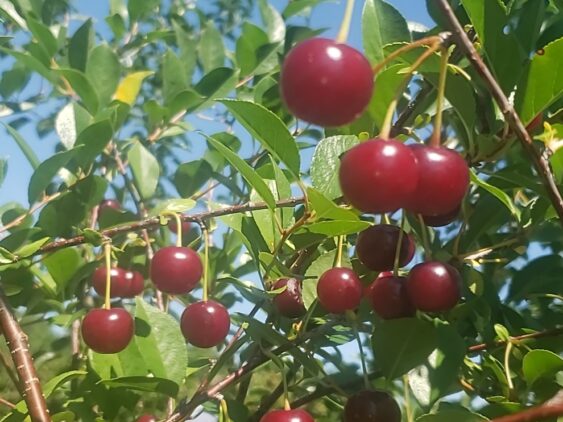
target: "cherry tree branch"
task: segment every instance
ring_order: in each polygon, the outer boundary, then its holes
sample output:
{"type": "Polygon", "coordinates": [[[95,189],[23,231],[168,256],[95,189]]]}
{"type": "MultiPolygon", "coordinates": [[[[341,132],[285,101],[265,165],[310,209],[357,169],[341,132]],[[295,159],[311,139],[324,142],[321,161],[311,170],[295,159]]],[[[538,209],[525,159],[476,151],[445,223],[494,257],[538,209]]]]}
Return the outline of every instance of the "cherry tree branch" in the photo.
{"type": "Polygon", "coordinates": [[[491,422],[538,422],[560,416],[563,416],[563,390],[562,390],[548,401],[540,405],[532,407],[523,411],[508,415],[493,419],[491,422]]]}
{"type": "Polygon", "coordinates": [[[459,47],[465,51],[467,57],[484,81],[488,88],[490,93],[497,103],[501,111],[513,132],[516,134],[520,142],[533,164],[537,172],[541,178],[551,202],[559,217],[561,223],[563,226],[563,198],[558,188],[551,168],[549,162],[534,146],[533,141],[520,118],[499,85],[495,78],[482,59],[464,30],[447,0],[437,0],[437,4],[448,22],[459,47]]]}
{"type": "Polygon", "coordinates": [[[19,325],[12,312],[2,291],[0,291],[0,326],[3,332],[14,363],[19,380],[18,386],[21,394],[26,403],[31,420],[39,422],[49,422],[51,419],[42,390],[40,382],[35,369],[29,348],[28,338],[19,325]]]}
{"type": "MultiPolygon", "coordinates": [[[[515,342],[532,339],[536,339],[548,337],[555,337],[563,334],[563,327],[558,327],[552,329],[516,336],[511,337],[511,341],[515,342]]],[[[497,347],[505,345],[507,341],[498,341],[491,344],[489,343],[484,343],[478,344],[468,347],[468,352],[479,352],[488,349],[492,347],[497,347]]]]}

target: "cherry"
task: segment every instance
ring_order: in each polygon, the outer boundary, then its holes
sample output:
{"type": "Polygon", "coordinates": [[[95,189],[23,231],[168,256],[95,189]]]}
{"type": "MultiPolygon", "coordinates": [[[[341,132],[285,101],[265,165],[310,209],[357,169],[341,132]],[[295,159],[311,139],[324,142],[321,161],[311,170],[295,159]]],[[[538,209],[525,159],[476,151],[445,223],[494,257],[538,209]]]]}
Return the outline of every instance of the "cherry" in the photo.
{"type": "Polygon", "coordinates": [[[344,408],[344,422],[401,422],[401,412],[398,405],[391,395],[383,391],[364,390],[357,393],[349,398],[344,408]]]}
{"type": "Polygon", "coordinates": [[[454,307],[460,299],[461,277],[457,269],[448,264],[436,261],[422,262],[413,267],[409,274],[407,282],[407,290],[410,300],[417,309],[427,312],[437,312],[446,311],[454,307]]]}
{"type": "Polygon", "coordinates": [[[327,311],[338,314],[343,313],[348,310],[355,310],[359,305],[362,297],[363,287],[360,280],[354,271],[347,268],[335,267],[326,271],[320,276],[317,286],[317,293],[318,299],[321,304],[327,311]]]}
{"type": "MultiPolygon", "coordinates": [[[[182,234],[184,235],[190,231],[192,225],[191,222],[187,221],[182,221],[181,227],[182,229],[182,234]]],[[[177,219],[173,218],[169,220],[168,226],[169,230],[173,232],[175,235],[177,232],[177,225],[176,220],[177,219]]]]}
{"type": "Polygon", "coordinates": [[[281,69],[280,85],[282,97],[287,107],[295,116],[308,122],[322,126],[339,126],[347,124],[359,117],[367,106],[372,96],[374,76],[370,64],[362,53],[347,45],[325,38],[312,38],[299,43],[287,55],[281,69]]]}
{"type": "Polygon", "coordinates": [[[125,278],[128,283],[127,287],[128,287],[126,294],[122,297],[132,298],[142,293],[144,289],[144,279],[142,275],[137,271],[125,271],[125,278]]]}
{"type": "MultiPolygon", "coordinates": [[[[381,224],[371,227],[361,232],[358,237],[356,245],[356,253],[360,261],[368,268],[375,271],[388,271],[393,270],[396,251],[401,229],[395,226],[387,224],[381,224]]],[[[408,264],[414,256],[415,250],[415,245],[411,236],[403,231],[399,259],[399,266],[404,266],[408,264]]]]}
{"type": "Polygon", "coordinates": [[[392,275],[380,275],[370,286],[367,292],[367,297],[376,313],[383,319],[390,319],[410,317],[414,316],[415,312],[414,307],[410,301],[406,288],[406,277],[397,277],[392,275]]]}
{"type": "MultiPolygon", "coordinates": [[[[111,284],[110,293],[110,297],[114,298],[117,297],[126,297],[128,296],[130,281],[126,276],[126,272],[124,269],[117,267],[110,269],[111,284]]],[[[100,296],[104,297],[106,292],[106,275],[107,273],[105,265],[97,268],[94,272],[92,278],[92,282],[94,289],[100,296]]]]}
{"type": "Polygon", "coordinates": [[[81,330],[84,341],[91,349],[98,353],[107,354],[117,353],[125,349],[133,337],[134,331],[134,322],[132,317],[125,309],[119,308],[114,308],[110,309],[94,309],[89,311],[84,318],[82,323],[81,330]]]}
{"type": "Polygon", "coordinates": [[[226,308],[221,304],[212,300],[200,301],[192,304],[187,307],[182,314],[180,323],[182,332],[187,341],[193,345],[200,348],[209,348],[217,345],[225,339],[229,331],[230,325],[230,317],[226,308]]]}
{"type": "Polygon", "coordinates": [[[345,153],[342,158],[339,173],[340,186],[344,196],[353,206],[364,212],[377,213],[392,212],[404,206],[416,189],[418,178],[416,159],[410,148],[395,140],[384,140],[376,138],[358,144],[345,153]]]}
{"type": "Polygon", "coordinates": [[[171,294],[185,294],[192,290],[200,279],[203,272],[203,267],[199,255],[191,249],[186,247],[170,246],[161,249],[155,253],[151,263],[151,278],[156,287],[163,292],[171,294]]]}
{"type": "Polygon", "coordinates": [[[122,207],[119,201],[118,201],[114,199],[104,199],[99,205],[99,211],[100,213],[108,209],[112,209],[117,211],[121,211],[122,207]]]}
{"type": "Polygon", "coordinates": [[[303,302],[301,287],[301,283],[299,280],[292,278],[284,278],[277,280],[273,287],[274,290],[286,287],[284,291],[275,296],[273,299],[274,304],[280,313],[281,314],[289,318],[295,318],[303,316],[306,312],[303,302]]]}
{"type": "Polygon", "coordinates": [[[469,169],[466,162],[456,151],[442,147],[434,147],[418,144],[409,146],[416,158],[418,170],[418,184],[410,199],[407,208],[412,211],[427,216],[436,216],[446,214],[459,206],[468,188],[469,182],[469,169]]]}
{"type": "Polygon", "coordinates": [[[423,221],[427,226],[434,227],[442,227],[447,225],[454,221],[458,218],[461,208],[461,204],[457,207],[449,212],[439,215],[433,216],[422,216],[423,221]]]}
{"type": "Polygon", "coordinates": [[[153,415],[143,415],[137,419],[136,422],[157,422],[157,418],[153,415]]]}
{"type": "Polygon", "coordinates": [[[293,409],[289,410],[274,410],[270,411],[263,416],[260,420],[260,422],[314,422],[313,417],[306,411],[302,409],[293,409]]]}

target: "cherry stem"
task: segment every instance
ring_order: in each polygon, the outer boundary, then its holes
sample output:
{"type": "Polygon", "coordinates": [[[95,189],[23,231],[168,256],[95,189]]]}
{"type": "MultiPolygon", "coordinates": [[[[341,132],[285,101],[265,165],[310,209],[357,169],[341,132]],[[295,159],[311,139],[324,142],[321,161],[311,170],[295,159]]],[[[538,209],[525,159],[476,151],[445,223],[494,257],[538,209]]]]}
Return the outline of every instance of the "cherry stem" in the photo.
{"type": "Polygon", "coordinates": [[[402,249],[402,243],[404,234],[404,230],[405,214],[403,211],[401,218],[400,229],[397,243],[395,252],[393,270],[393,274],[396,278],[398,275],[398,271],[401,251],[402,249]]]}
{"type": "Polygon", "coordinates": [[[365,357],[362,342],[359,334],[357,318],[354,312],[350,310],[346,311],[346,315],[349,321],[351,321],[354,334],[355,338],[357,342],[360,356],[361,363],[364,382],[365,388],[369,390],[371,387],[369,379],[365,357]]]}
{"type": "Polygon", "coordinates": [[[225,422],[231,422],[228,411],[228,407],[227,403],[225,399],[221,399],[220,402],[220,409],[222,417],[222,420],[225,422]]]}
{"type": "Polygon", "coordinates": [[[111,287],[111,242],[108,241],[104,243],[105,268],[106,266],[106,284],[105,297],[104,308],[109,310],[111,307],[110,297],[111,287]]]}
{"type": "Polygon", "coordinates": [[[209,270],[209,246],[210,240],[209,231],[204,221],[200,221],[200,225],[202,232],[204,240],[204,254],[203,289],[203,300],[205,303],[208,299],[209,270]]]}
{"type": "Polygon", "coordinates": [[[347,0],[346,8],[344,14],[340,28],[336,38],[336,42],[341,43],[345,43],[347,40],[350,28],[354,7],[355,0],[347,0]]]}
{"type": "Polygon", "coordinates": [[[341,267],[342,265],[343,247],[344,241],[344,237],[345,236],[341,235],[337,237],[337,247],[334,264],[333,266],[336,267],[341,267]]]}
{"type": "Polygon", "coordinates": [[[435,147],[439,147],[442,127],[442,116],[444,104],[445,90],[447,76],[447,72],[449,52],[446,48],[442,48],[441,53],[440,70],[439,77],[436,112],[434,124],[434,128],[430,142],[430,146],[435,147]]]}
{"type": "Polygon", "coordinates": [[[504,359],[504,368],[507,385],[509,390],[509,394],[510,396],[514,388],[514,385],[511,377],[510,364],[510,357],[513,346],[513,342],[509,339],[507,342],[505,350],[504,359]]]}
{"type": "Polygon", "coordinates": [[[380,62],[374,65],[372,69],[375,75],[389,63],[393,60],[398,57],[402,54],[411,50],[418,47],[425,46],[433,46],[437,44],[441,44],[442,40],[439,36],[429,36],[413,42],[409,43],[398,49],[388,55],[380,62]]]}
{"type": "Polygon", "coordinates": [[[421,226],[421,233],[423,246],[425,253],[425,258],[428,260],[431,256],[431,252],[429,240],[428,236],[427,227],[425,223],[421,214],[417,214],[418,219],[421,226]]]}
{"type": "Polygon", "coordinates": [[[181,215],[178,213],[170,211],[165,211],[160,214],[163,216],[168,216],[174,218],[176,223],[176,246],[181,248],[182,244],[182,222],[181,215]]]}
{"type": "Polygon", "coordinates": [[[391,224],[391,221],[389,217],[386,213],[383,213],[381,216],[381,220],[380,224],[391,224]]]}
{"type": "Polygon", "coordinates": [[[403,377],[404,400],[405,404],[405,410],[407,421],[407,422],[411,422],[414,420],[412,411],[410,395],[410,391],[408,374],[405,374],[403,377]]]}

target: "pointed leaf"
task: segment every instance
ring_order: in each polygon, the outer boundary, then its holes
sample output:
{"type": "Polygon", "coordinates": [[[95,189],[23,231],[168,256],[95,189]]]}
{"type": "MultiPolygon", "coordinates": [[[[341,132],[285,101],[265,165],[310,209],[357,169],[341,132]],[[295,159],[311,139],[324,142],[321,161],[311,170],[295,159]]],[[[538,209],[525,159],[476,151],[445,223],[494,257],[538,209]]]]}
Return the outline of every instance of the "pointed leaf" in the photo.
{"type": "Polygon", "coordinates": [[[152,153],[148,150],[139,142],[135,142],[133,146],[128,152],[128,158],[134,178],[139,189],[139,194],[145,199],[150,198],[154,193],[158,184],[160,173],[160,167],[158,162],[152,153]]]}
{"type": "Polygon", "coordinates": [[[143,80],[154,73],[151,71],[138,71],[128,75],[122,80],[118,86],[114,96],[116,100],[120,101],[132,106],[135,102],[140,90],[143,80]]]}
{"type": "Polygon", "coordinates": [[[89,54],[86,69],[86,74],[88,79],[96,91],[100,104],[105,106],[110,102],[119,82],[121,67],[119,60],[115,52],[105,43],[94,48],[89,54]]]}

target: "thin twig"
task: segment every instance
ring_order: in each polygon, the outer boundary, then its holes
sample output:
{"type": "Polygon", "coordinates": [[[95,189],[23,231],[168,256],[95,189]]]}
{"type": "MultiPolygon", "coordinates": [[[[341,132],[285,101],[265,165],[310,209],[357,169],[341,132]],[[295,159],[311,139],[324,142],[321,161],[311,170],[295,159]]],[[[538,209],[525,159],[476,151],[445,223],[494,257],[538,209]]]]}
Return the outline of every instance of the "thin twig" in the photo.
{"type": "Polygon", "coordinates": [[[28,211],[6,224],[0,228],[0,233],[4,232],[12,228],[17,226],[23,222],[27,218],[32,215],[38,210],[60,196],[62,192],[57,192],[52,195],[48,195],[44,196],[42,200],[31,207],[28,211]]]}
{"type": "MultiPolygon", "coordinates": [[[[558,327],[556,328],[550,329],[533,333],[525,334],[511,337],[511,342],[517,342],[526,340],[537,339],[548,337],[555,337],[563,334],[563,327],[558,327]]],[[[506,341],[497,341],[493,343],[484,343],[478,344],[468,347],[468,352],[478,352],[492,348],[506,345],[506,341]]]]}
{"type": "Polygon", "coordinates": [[[16,405],[7,400],[6,400],[1,397],[0,398],[0,404],[2,404],[12,409],[15,409],[16,407],[16,405]]]}
{"type": "Polygon", "coordinates": [[[561,416],[563,416],[563,389],[558,394],[548,401],[540,405],[532,407],[523,411],[493,419],[491,422],[537,422],[561,416]]]}

